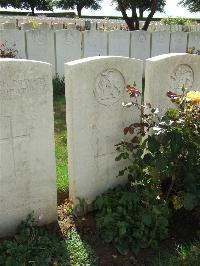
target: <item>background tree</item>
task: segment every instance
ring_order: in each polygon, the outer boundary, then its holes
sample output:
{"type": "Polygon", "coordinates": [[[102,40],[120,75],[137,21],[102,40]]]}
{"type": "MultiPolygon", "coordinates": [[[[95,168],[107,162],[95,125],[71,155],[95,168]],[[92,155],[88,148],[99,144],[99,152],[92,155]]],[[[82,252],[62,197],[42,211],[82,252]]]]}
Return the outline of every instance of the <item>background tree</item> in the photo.
{"type": "Polygon", "coordinates": [[[21,9],[27,9],[25,10],[31,9],[32,15],[35,15],[35,9],[40,10],[52,10],[53,8],[53,1],[51,0],[0,0],[0,6],[5,8],[10,7],[21,9]]]}
{"type": "Polygon", "coordinates": [[[200,0],[181,0],[179,3],[179,5],[183,5],[182,6],[187,8],[190,12],[195,12],[193,13],[198,12],[200,11],[200,0]]]}
{"type": "Polygon", "coordinates": [[[127,24],[129,28],[129,30],[138,30],[140,29],[139,22],[140,20],[144,19],[144,12],[146,11],[150,12],[145,20],[145,23],[142,29],[147,30],[152,19],[155,13],[158,11],[162,12],[166,4],[166,0],[113,0],[113,2],[117,3],[117,9],[122,12],[123,17],[127,24]],[[131,10],[131,16],[129,17],[127,13],[128,10],[131,10]]]}
{"type": "Polygon", "coordinates": [[[97,10],[101,8],[102,7],[98,4],[103,0],[57,0],[56,6],[63,9],[76,9],[79,17],[81,17],[81,13],[83,8],[89,9],[88,8],[95,10],[97,10]]]}

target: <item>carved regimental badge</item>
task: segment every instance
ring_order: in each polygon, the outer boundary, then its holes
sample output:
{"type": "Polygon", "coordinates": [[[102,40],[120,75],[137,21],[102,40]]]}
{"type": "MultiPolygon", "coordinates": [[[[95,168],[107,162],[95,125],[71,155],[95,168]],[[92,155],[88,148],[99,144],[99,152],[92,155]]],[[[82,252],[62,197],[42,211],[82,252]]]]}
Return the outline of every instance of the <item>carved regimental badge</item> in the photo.
{"type": "Polygon", "coordinates": [[[101,104],[107,106],[113,105],[115,103],[119,101],[122,96],[124,92],[125,86],[125,80],[122,74],[118,70],[112,69],[108,69],[104,71],[103,71],[97,78],[95,86],[94,93],[96,100],[101,104]]]}
{"type": "Polygon", "coordinates": [[[194,73],[192,69],[189,65],[183,64],[181,64],[175,69],[171,76],[171,84],[173,89],[183,88],[181,87],[185,86],[185,88],[190,89],[192,88],[194,80],[194,73]]]}

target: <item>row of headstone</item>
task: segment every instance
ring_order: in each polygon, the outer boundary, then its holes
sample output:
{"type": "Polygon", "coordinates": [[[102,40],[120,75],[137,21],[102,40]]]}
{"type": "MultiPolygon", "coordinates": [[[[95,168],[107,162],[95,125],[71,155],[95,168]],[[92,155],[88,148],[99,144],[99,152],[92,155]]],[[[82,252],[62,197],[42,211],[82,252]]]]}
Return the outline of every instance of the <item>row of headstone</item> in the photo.
{"type": "MultiPolygon", "coordinates": [[[[126,86],[136,84],[137,88],[142,91],[143,62],[141,60],[117,57],[93,57],[95,58],[84,59],[68,63],[65,66],[67,121],[68,159],[70,197],[77,207],[81,200],[90,206],[95,197],[118,184],[126,182],[125,178],[117,178],[118,172],[126,166],[124,162],[115,162],[115,158],[117,154],[115,145],[121,142],[123,137],[123,129],[132,123],[140,121],[140,115],[136,109],[126,108],[122,108],[122,102],[129,102],[130,100],[126,91],[126,86]]],[[[200,91],[200,56],[196,55],[182,54],[167,54],[146,60],[144,101],[152,103],[152,107],[158,107],[162,115],[168,108],[173,106],[170,101],[166,96],[167,91],[173,91],[180,94],[183,86],[191,90],[196,90],[200,91]]]]}
{"type": "MultiPolygon", "coordinates": [[[[8,17],[0,17],[0,28],[5,29],[16,29],[16,28],[24,30],[37,29],[52,29],[56,30],[61,29],[66,29],[89,30],[104,30],[108,31],[113,30],[128,30],[127,24],[123,20],[105,19],[82,19],[84,18],[78,19],[61,18],[33,17],[29,17],[27,20],[27,17],[13,17],[12,19],[8,17]]],[[[148,31],[152,32],[157,31],[169,31],[173,32],[180,31],[186,32],[195,31],[200,31],[200,25],[196,23],[192,25],[176,25],[174,24],[170,25],[166,25],[161,22],[151,22],[149,26],[148,31]]],[[[140,29],[142,29],[145,23],[144,21],[139,21],[140,29]]]]}
{"type": "MultiPolygon", "coordinates": [[[[33,211],[36,219],[42,224],[53,222],[57,219],[54,139],[52,74],[50,65],[46,63],[13,59],[0,59],[0,206],[0,237],[13,233],[20,221],[33,211]]],[[[114,146],[121,141],[123,128],[131,123],[140,121],[140,113],[122,107],[122,102],[130,101],[125,87],[136,83],[138,88],[142,89],[142,80],[144,69],[143,61],[124,57],[94,57],[71,62],[65,65],[67,122],[68,156],[70,196],[77,207],[79,202],[78,198],[89,205],[96,197],[110,188],[126,181],[122,178],[116,178],[119,170],[123,168],[124,164],[115,162],[116,151],[114,146]]],[[[165,99],[165,95],[168,90],[173,90],[184,85],[190,89],[199,90],[200,78],[200,56],[185,54],[170,54],[146,60],[145,100],[152,102],[154,106],[159,106],[162,112],[170,105],[165,99]]]]}
{"type": "Polygon", "coordinates": [[[140,59],[144,60],[154,56],[169,53],[181,53],[186,52],[187,48],[190,47],[200,48],[200,33],[171,32],[156,32],[136,31],[132,32],[122,31],[113,31],[109,32],[99,31],[87,31],[83,32],[72,30],[59,30],[55,32],[48,30],[26,31],[26,32],[14,30],[0,30],[0,42],[3,43],[6,41],[6,46],[11,47],[15,44],[15,49],[18,50],[18,58],[36,60],[48,62],[53,65],[53,74],[58,73],[60,77],[64,75],[64,63],[83,58],[94,56],[122,56],[140,59]]]}

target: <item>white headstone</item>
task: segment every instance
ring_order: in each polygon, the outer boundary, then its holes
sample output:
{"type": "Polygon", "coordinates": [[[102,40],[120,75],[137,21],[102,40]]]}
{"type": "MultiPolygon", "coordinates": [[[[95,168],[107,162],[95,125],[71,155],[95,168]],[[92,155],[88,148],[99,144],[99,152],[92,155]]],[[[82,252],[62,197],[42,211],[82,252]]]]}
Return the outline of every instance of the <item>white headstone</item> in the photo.
{"type": "Polygon", "coordinates": [[[72,62],[65,64],[66,96],[68,135],[68,154],[70,195],[76,206],[78,203],[77,197],[84,199],[88,205],[95,199],[95,197],[110,188],[124,181],[124,178],[116,178],[118,171],[123,168],[125,162],[115,163],[115,158],[117,154],[115,144],[119,143],[123,136],[123,128],[131,123],[139,120],[139,116],[138,112],[122,107],[122,101],[131,101],[126,91],[126,86],[136,83],[138,88],[142,88],[142,84],[143,62],[139,60],[120,57],[93,57],[72,62]]]}
{"type": "Polygon", "coordinates": [[[53,74],[55,74],[55,55],[54,36],[54,32],[50,30],[32,30],[26,32],[27,48],[28,59],[41,61],[51,63],[53,68],[53,74]]]}
{"type": "Polygon", "coordinates": [[[2,29],[7,30],[11,30],[16,29],[16,27],[15,23],[11,22],[4,22],[6,23],[2,23],[1,27],[2,25],[2,29]]]}
{"type": "Polygon", "coordinates": [[[131,57],[139,59],[144,60],[150,57],[151,36],[151,33],[146,31],[133,31],[135,32],[131,32],[131,57]]]}
{"type": "Polygon", "coordinates": [[[159,32],[159,31],[157,32],[152,32],[152,42],[151,57],[153,57],[155,56],[169,53],[170,41],[170,32],[166,31],[159,32]]]}
{"type": "Polygon", "coordinates": [[[181,88],[184,86],[189,89],[195,90],[199,90],[200,78],[199,72],[200,66],[200,56],[196,55],[184,54],[170,54],[166,55],[159,56],[146,60],[145,90],[145,102],[149,102],[153,104],[154,107],[158,107],[163,115],[168,107],[173,106],[170,101],[166,95],[167,91],[171,91],[176,93],[181,94],[181,88]]]}
{"type": "Polygon", "coordinates": [[[38,23],[38,25],[39,29],[43,30],[47,30],[50,29],[50,25],[48,23],[44,22],[40,23],[38,23]]]}
{"type": "Polygon", "coordinates": [[[188,48],[190,48],[194,47],[196,51],[197,50],[200,50],[200,32],[191,32],[189,33],[188,48]]]}
{"type": "Polygon", "coordinates": [[[33,23],[29,22],[31,23],[21,23],[21,29],[24,30],[31,30],[33,27],[33,23]]]}
{"type": "Polygon", "coordinates": [[[83,57],[101,56],[106,56],[107,54],[107,32],[101,31],[87,31],[83,32],[83,57]]]}
{"type": "Polygon", "coordinates": [[[15,30],[1,30],[0,33],[0,43],[5,45],[7,48],[17,50],[17,54],[16,52],[17,58],[21,58],[26,59],[25,39],[25,34],[23,31],[15,30]]]}
{"type": "Polygon", "coordinates": [[[80,31],[70,30],[59,30],[61,31],[56,31],[55,35],[56,37],[56,52],[57,68],[57,72],[60,76],[64,76],[64,63],[79,59],[81,58],[81,49],[82,35],[80,31]]]}
{"type": "Polygon", "coordinates": [[[130,32],[122,31],[110,31],[108,34],[109,52],[107,53],[111,56],[120,56],[129,57],[130,49],[130,32]]]}
{"type": "Polygon", "coordinates": [[[53,108],[52,76],[50,64],[23,60],[7,59],[1,59],[0,62],[0,156],[0,211],[1,215],[0,222],[0,237],[8,235],[13,233],[18,225],[23,220],[33,211],[35,218],[41,217],[41,224],[57,221],[57,208],[55,168],[53,108]]]}
{"type": "Polygon", "coordinates": [[[171,35],[170,52],[173,53],[185,53],[187,49],[188,35],[186,32],[172,32],[171,35]]]}

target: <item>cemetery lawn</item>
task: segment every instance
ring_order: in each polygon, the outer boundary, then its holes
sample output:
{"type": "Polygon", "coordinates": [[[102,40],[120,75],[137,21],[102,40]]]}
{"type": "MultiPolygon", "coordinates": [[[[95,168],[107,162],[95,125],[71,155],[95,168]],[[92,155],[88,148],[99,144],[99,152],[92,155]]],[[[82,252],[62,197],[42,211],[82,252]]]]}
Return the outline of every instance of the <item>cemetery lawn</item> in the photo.
{"type": "Polygon", "coordinates": [[[65,97],[63,96],[57,96],[55,97],[54,98],[54,108],[55,128],[55,135],[56,163],[56,168],[57,182],[57,186],[58,194],[66,194],[68,190],[68,178],[67,174],[68,170],[67,163],[67,145],[66,124],[66,114],[65,97]]]}

